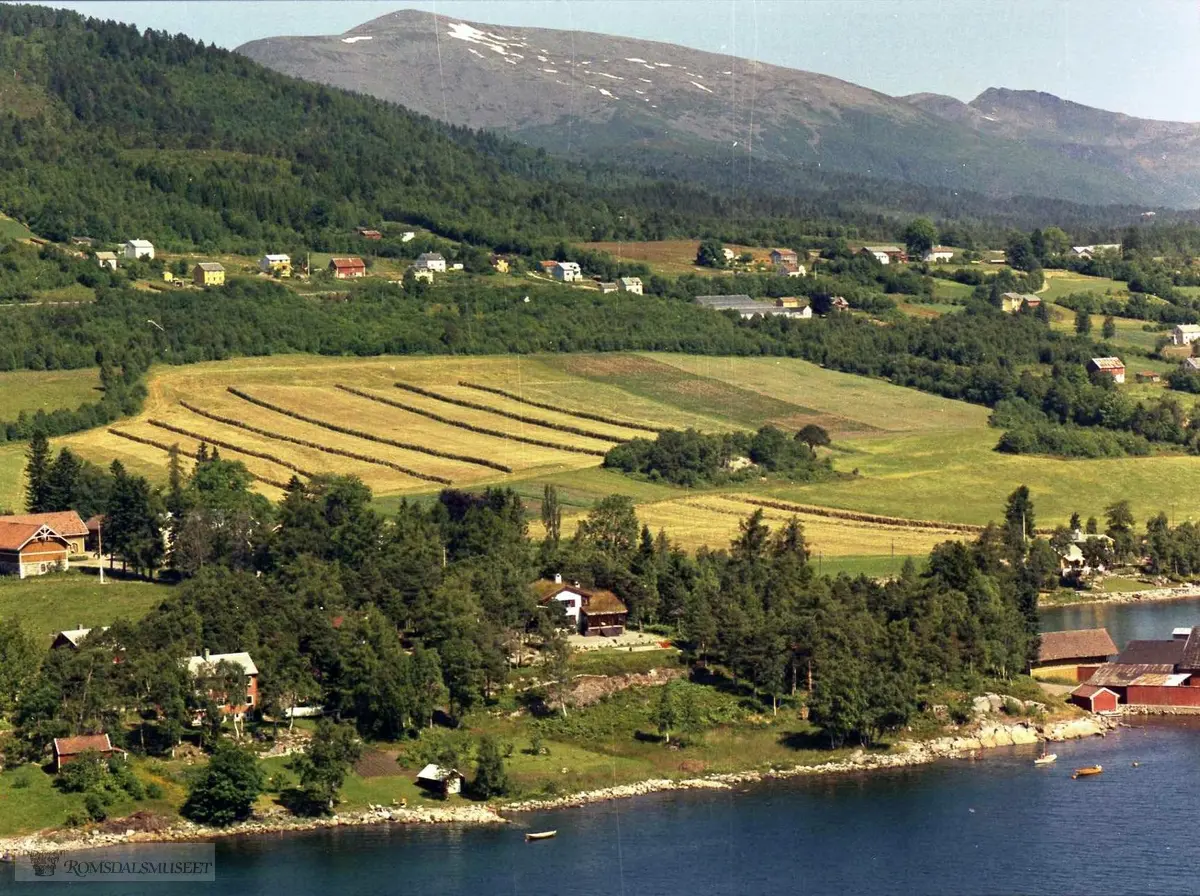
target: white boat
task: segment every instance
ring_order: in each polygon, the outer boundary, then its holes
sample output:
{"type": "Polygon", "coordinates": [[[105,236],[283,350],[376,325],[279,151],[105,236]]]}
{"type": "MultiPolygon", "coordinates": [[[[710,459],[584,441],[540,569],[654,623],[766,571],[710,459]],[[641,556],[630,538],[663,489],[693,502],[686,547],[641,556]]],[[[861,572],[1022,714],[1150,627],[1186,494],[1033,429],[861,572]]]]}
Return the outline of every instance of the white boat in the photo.
{"type": "Polygon", "coordinates": [[[548,831],[533,833],[525,833],[525,839],[528,842],[554,838],[557,833],[557,829],[548,831]]]}
{"type": "Polygon", "coordinates": [[[1034,760],[1034,765],[1049,765],[1056,761],[1057,757],[1057,754],[1050,753],[1052,754],[1046,754],[1039,757],[1034,760]]]}

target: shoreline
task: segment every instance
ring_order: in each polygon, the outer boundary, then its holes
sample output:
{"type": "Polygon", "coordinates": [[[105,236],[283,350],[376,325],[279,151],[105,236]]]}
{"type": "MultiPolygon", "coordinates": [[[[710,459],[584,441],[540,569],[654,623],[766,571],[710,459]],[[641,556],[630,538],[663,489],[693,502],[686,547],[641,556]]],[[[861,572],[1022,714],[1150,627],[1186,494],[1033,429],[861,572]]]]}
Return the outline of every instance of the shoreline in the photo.
{"type": "Polygon", "coordinates": [[[526,799],[495,805],[461,805],[450,807],[404,808],[370,805],[367,809],[323,818],[299,818],[287,815],[258,817],[220,829],[180,820],[160,830],[107,833],[95,830],[86,833],[56,830],[0,838],[0,857],[11,859],[19,856],[56,851],[75,851],[141,843],[210,841],[234,837],[299,833],[323,828],[421,824],[474,826],[514,824],[506,815],[574,808],[661,792],[685,790],[729,790],[736,786],[810,776],[848,774],[924,765],[943,759],[963,759],[996,747],[1056,742],[1103,735],[1119,727],[1118,719],[1092,715],[1045,724],[982,720],[961,734],[949,734],[927,741],[900,741],[889,752],[871,753],[860,747],[849,758],[814,764],[725,773],[682,779],[654,779],[542,800],[526,799]]]}
{"type": "Polygon", "coordinates": [[[1088,596],[1082,599],[1044,604],[1038,609],[1047,610],[1083,606],[1112,604],[1165,602],[1200,598],[1200,585],[1185,585],[1166,588],[1152,588],[1138,591],[1124,592],[1108,592],[1101,596],[1094,596],[1089,592],[1082,592],[1088,596]]]}

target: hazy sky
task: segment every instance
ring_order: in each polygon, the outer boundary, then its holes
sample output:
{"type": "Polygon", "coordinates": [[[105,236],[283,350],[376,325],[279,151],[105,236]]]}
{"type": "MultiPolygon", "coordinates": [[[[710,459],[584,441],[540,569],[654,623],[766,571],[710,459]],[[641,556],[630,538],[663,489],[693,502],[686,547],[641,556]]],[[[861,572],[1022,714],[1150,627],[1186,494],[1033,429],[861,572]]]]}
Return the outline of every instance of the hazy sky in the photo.
{"type": "Polygon", "coordinates": [[[251,39],[283,34],[335,34],[396,9],[414,8],[491,24],[588,30],[670,42],[823,73],[894,95],[923,91],[945,93],[968,101],[988,86],[1042,90],[1086,104],[1149,118],[1200,121],[1200,4],[1193,0],[682,0],[482,0],[383,2],[376,0],[186,0],[127,2],[104,0],[42,0],[47,4],[188,35],[231,48],[251,39]]]}

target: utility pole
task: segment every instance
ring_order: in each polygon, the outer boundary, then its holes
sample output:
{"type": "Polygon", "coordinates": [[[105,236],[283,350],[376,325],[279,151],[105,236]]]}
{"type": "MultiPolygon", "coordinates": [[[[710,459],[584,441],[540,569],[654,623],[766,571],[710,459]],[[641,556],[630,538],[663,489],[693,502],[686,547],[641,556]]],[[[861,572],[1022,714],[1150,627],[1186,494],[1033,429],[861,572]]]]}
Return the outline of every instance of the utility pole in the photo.
{"type": "Polygon", "coordinates": [[[98,516],[97,525],[97,544],[99,560],[99,580],[101,585],[105,584],[104,569],[104,561],[102,543],[102,534],[103,518],[98,516]]]}

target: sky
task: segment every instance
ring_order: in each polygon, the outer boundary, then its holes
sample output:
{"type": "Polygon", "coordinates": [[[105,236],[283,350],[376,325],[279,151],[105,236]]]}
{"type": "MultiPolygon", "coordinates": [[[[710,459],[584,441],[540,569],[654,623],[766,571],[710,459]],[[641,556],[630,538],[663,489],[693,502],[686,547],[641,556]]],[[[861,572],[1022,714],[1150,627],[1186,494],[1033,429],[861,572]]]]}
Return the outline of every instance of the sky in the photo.
{"type": "Polygon", "coordinates": [[[1194,0],[834,0],[432,0],[385,2],[378,0],[123,0],[40,0],[45,4],[191,36],[232,49],[247,41],[268,36],[338,34],[376,17],[407,7],[494,25],[536,26],[599,32],[669,42],[826,74],[893,95],[934,91],[968,101],[988,87],[1042,90],[1076,102],[1146,118],[1200,122],[1200,45],[1200,4],[1194,0]]]}

